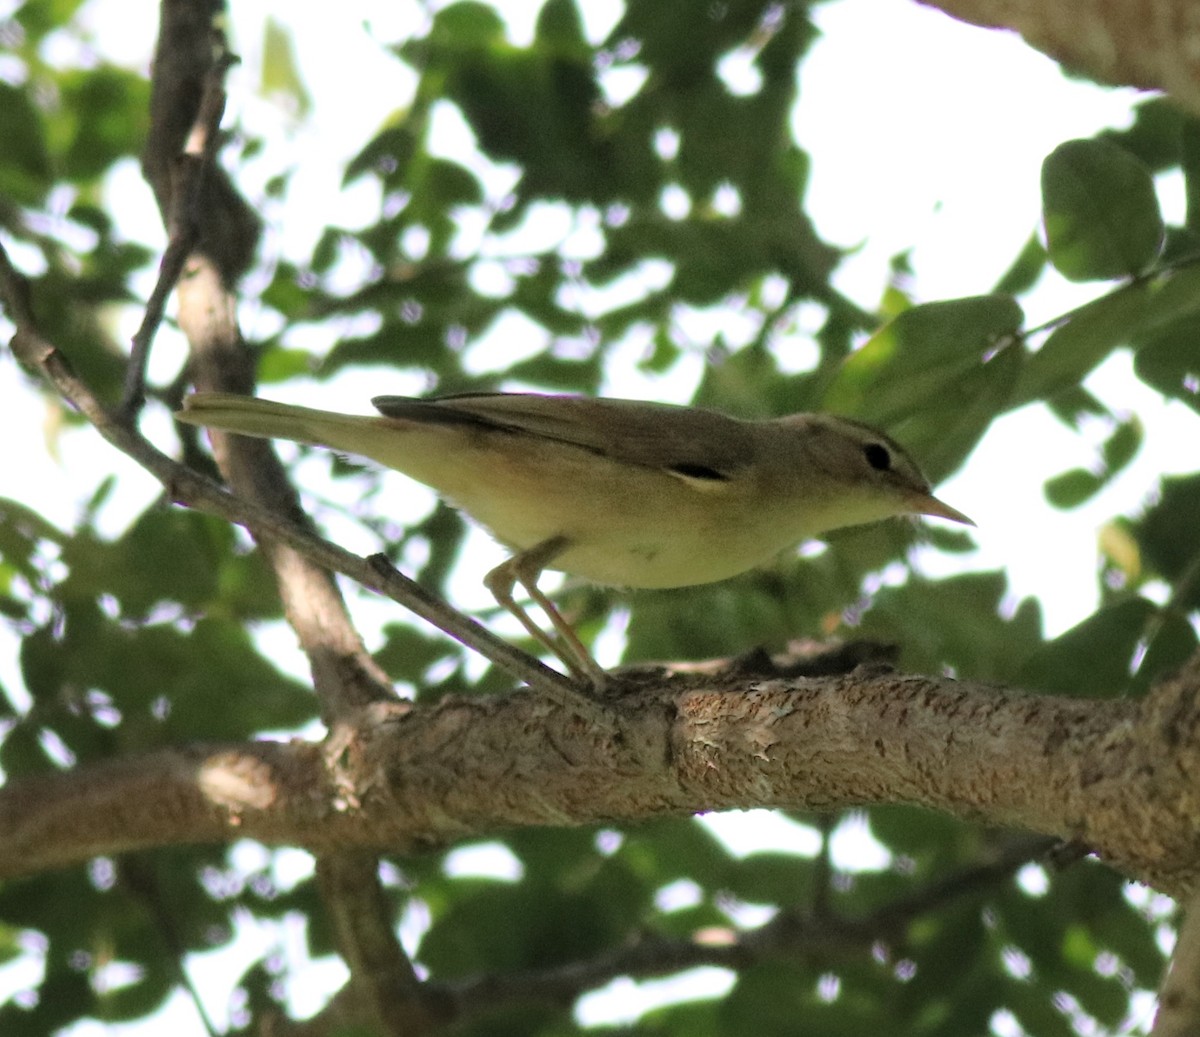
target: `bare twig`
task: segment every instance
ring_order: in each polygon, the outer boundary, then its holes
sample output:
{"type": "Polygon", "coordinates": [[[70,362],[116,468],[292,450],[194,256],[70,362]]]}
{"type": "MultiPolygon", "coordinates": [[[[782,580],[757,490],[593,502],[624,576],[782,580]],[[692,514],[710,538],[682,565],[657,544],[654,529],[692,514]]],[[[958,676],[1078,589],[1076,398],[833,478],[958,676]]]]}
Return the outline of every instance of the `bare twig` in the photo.
{"type": "Polygon", "coordinates": [[[174,186],[171,191],[170,210],[166,220],[169,237],[168,245],[161,259],[158,279],[148,300],[142,322],[132,339],[120,414],[131,418],[139,411],[145,400],[145,376],[152,342],[164,315],[167,299],[174,288],[199,237],[203,181],[215,160],[220,138],[220,124],[225,108],[224,78],[227,72],[239,59],[224,51],[224,38],[218,34],[221,48],[206,76],[203,95],[195,124],[171,171],[174,186]]]}
{"type": "Polygon", "coordinates": [[[169,953],[177,979],[187,992],[208,1037],[217,1037],[218,1030],[205,1008],[198,989],[187,968],[186,958],[187,948],[173,914],[166,901],[152,862],[136,855],[129,855],[119,862],[117,871],[119,884],[142,904],[169,953]]]}
{"type": "Polygon", "coordinates": [[[1020,836],[1012,839],[1001,848],[995,858],[940,878],[891,902],[879,910],[873,917],[878,924],[890,926],[893,930],[937,909],[950,901],[993,888],[1029,862],[1046,859],[1061,842],[1057,839],[1038,836],[1020,836]]]}
{"type": "Polygon", "coordinates": [[[996,860],[970,866],[937,879],[896,905],[889,905],[862,919],[850,919],[823,907],[813,911],[782,912],[766,926],[741,933],[732,929],[680,939],[652,936],[605,954],[528,972],[484,977],[443,985],[453,996],[457,1014],[467,1015],[495,1008],[505,1003],[532,1000],[567,1006],[584,993],[619,977],[650,978],[701,966],[741,969],[769,960],[856,955],[872,948],[877,942],[895,940],[910,923],[969,896],[983,896],[997,888],[1025,864],[1042,856],[1053,840],[1020,838],[1007,847],[996,860]]]}

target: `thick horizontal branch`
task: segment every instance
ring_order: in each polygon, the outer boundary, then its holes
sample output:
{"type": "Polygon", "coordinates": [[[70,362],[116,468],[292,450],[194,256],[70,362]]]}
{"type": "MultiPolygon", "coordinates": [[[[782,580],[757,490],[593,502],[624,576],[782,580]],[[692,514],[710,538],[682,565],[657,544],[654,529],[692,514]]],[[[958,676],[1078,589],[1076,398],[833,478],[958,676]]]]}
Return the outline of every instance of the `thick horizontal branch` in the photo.
{"type": "Polygon", "coordinates": [[[162,752],[24,782],[0,790],[0,877],[19,875],[139,847],[248,838],[323,852],[355,848],[407,853],[516,827],[627,822],[732,808],[765,807],[831,810],[866,804],[902,802],[932,808],[965,819],[1012,826],[1086,845],[1124,873],[1178,896],[1193,887],[1200,853],[1200,810],[1195,809],[1200,738],[1196,706],[1199,662],[1143,703],[1050,698],[939,679],[873,673],[764,683],[659,676],[614,698],[617,727],[591,725],[577,714],[529,692],[478,700],[451,699],[421,710],[378,704],[363,712],[333,774],[316,746],[266,743],[162,752]]]}

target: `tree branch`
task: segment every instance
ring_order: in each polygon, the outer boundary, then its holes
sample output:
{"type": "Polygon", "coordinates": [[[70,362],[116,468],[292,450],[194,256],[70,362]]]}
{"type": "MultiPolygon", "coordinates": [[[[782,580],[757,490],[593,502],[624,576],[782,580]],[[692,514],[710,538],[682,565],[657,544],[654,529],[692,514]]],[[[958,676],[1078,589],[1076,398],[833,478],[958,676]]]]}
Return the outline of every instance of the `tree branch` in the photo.
{"type": "Polygon", "coordinates": [[[169,170],[174,186],[162,195],[169,198],[170,211],[165,220],[169,235],[168,245],[161,259],[158,279],[147,302],[143,319],[132,340],[121,410],[122,415],[132,418],[144,403],[146,370],[153,339],[163,318],[168,297],[177,284],[186,262],[199,240],[202,221],[201,205],[204,182],[215,160],[220,138],[220,123],[226,107],[224,76],[237,59],[225,51],[223,35],[214,29],[213,34],[219,44],[219,50],[204,78],[204,89],[196,121],[183,150],[169,170]]]}
{"type": "Polygon", "coordinates": [[[994,859],[959,870],[864,918],[855,919],[822,910],[781,912],[764,926],[743,932],[733,929],[702,933],[685,940],[652,935],[606,954],[523,973],[484,976],[463,981],[434,985],[452,998],[456,1016],[470,1016],[510,1003],[538,1001],[567,1006],[583,994],[624,975],[643,980],[701,966],[743,969],[769,960],[856,955],[881,942],[902,940],[908,924],[963,898],[988,894],[1028,862],[1046,854],[1054,841],[1038,838],[1020,838],[1011,842],[994,859]]]}
{"type": "Polygon", "coordinates": [[[410,853],[510,828],[623,822],[755,806],[818,811],[897,801],[927,807],[961,819],[1005,825],[1084,844],[1121,872],[1176,896],[1191,892],[1200,866],[1200,812],[1193,803],[1200,785],[1199,659],[1140,703],[1040,697],[952,680],[873,673],[771,682],[685,677],[643,684],[616,699],[620,730],[600,728],[547,700],[520,694],[440,703],[417,711],[380,703],[363,712],[335,767],[317,746],[268,743],[174,750],[10,784],[0,791],[0,879],[134,848],[245,837],[324,853],[355,849],[410,853]]]}
{"type": "Polygon", "coordinates": [[[206,1010],[198,989],[187,969],[187,944],[179,930],[173,907],[165,896],[153,861],[134,855],[128,855],[117,863],[117,882],[132,898],[142,905],[169,954],[177,980],[186,991],[208,1037],[217,1037],[218,1030],[206,1010]]]}
{"type": "Polygon", "coordinates": [[[394,931],[394,902],[383,890],[378,874],[378,858],[372,854],[344,852],[324,855],[317,861],[317,877],[343,959],[351,971],[351,983],[359,1003],[371,1016],[380,1033],[405,1037],[417,1037],[438,1030],[449,1019],[449,1006],[443,998],[439,1005],[419,980],[394,931]]]}
{"type": "Polygon", "coordinates": [[[1167,91],[1178,106],[1200,114],[1200,85],[1196,57],[1200,33],[1192,0],[1162,0],[1151,6],[1134,3],[1112,3],[1107,0],[1060,0],[1052,5],[1036,0],[921,0],[961,20],[978,25],[1017,31],[1028,44],[1075,70],[1104,83],[1167,91]]]}
{"type": "MultiPolygon", "coordinates": [[[[246,243],[256,244],[260,223],[227,178],[210,177],[224,104],[223,77],[229,59],[215,21],[223,5],[211,1],[164,0],[153,72],[150,130],[142,164],[177,252],[166,257],[188,273],[178,284],[179,322],[190,344],[194,380],[206,389],[249,392],[254,383],[254,364],[237,325],[234,287],[246,259],[246,243]]],[[[324,719],[331,727],[369,702],[391,699],[391,683],[365,650],[330,572],[255,527],[254,532],[273,568],[287,616],[308,656],[324,719]]],[[[218,438],[218,465],[234,492],[304,527],[308,525],[284,470],[266,444],[218,438]]],[[[135,350],[127,383],[132,398],[140,395],[141,375],[135,350]]],[[[165,269],[160,285],[172,270],[165,269]]]]}

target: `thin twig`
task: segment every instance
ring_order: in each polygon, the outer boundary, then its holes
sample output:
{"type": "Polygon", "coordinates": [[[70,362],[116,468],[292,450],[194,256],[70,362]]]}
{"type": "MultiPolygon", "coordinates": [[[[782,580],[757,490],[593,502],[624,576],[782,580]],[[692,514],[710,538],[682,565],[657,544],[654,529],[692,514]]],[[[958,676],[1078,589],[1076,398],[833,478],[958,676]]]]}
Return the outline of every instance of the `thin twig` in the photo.
{"type": "Polygon", "coordinates": [[[215,160],[220,139],[220,124],[226,105],[224,78],[229,69],[240,60],[222,49],[207,74],[199,112],[182,152],[177,158],[171,172],[177,186],[171,192],[170,212],[167,221],[169,240],[161,260],[158,279],[147,302],[142,322],[132,339],[120,415],[133,418],[145,403],[145,380],[151,345],[164,316],[167,299],[181,276],[188,258],[199,239],[200,203],[204,179],[215,160]]]}
{"type": "Polygon", "coordinates": [[[164,899],[162,888],[151,862],[146,857],[130,854],[119,860],[117,866],[120,885],[143,905],[169,952],[177,979],[187,992],[208,1037],[217,1037],[219,1031],[205,1008],[198,989],[187,968],[186,959],[187,948],[175,920],[164,899]]]}
{"type": "MultiPolygon", "coordinates": [[[[234,287],[258,246],[262,225],[219,164],[214,161],[220,136],[226,45],[220,25],[223,0],[163,0],[153,67],[150,116],[142,167],[176,251],[167,268],[181,259],[181,247],[191,242],[176,289],[177,323],[189,346],[188,377],[223,391],[250,391],[253,383],[253,363],[236,320],[234,287]]],[[[332,739],[344,738],[361,708],[395,699],[391,681],[370,656],[352,622],[332,574],[290,548],[263,537],[259,544],[276,581],[285,616],[309,662],[313,688],[332,739]]],[[[216,439],[218,467],[232,492],[315,533],[302,514],[298,498],[276,456],[265,445],[216,439]]],[[[130,373],[131,384],[143,376],[130,373]]],[[[124,412],[132,424],[135,414],[124,412]]]]}
{"type": "Polygon", "coordinates": [[[378,874],[378,859],[373,853],[343,852],[321,856],[317,862],[317,876],[322,896],[342,957],[351,971],[351,984],[381,1033],[415,1037],[438,1030],[447,1019],[449,1006],[444,1000],[440,1007],[429,1001],[427,993],[396,935],[393,922],[394,904],[381,885],[378,874]]]}
{"type": "Polygon", "coordinates": [[[883,939],[890,939],[907,924],[945,907],[948,903],[992,890],[1026,863],[1042,856],[1051,840],[1034,838],[1017,840],[1003,850],[997,860],[970,866],[938,879],[895,905],[888,905],[861,919],[849,918],[828,910],[783,912],[763,928],[741,933],[731,929],[712,940],[667,938],[655,935],[595,957],[566,962],[544,969],[437,984],[453,997],[459,1015],[471,1015],[495,1009],[506,1003],[538,1001],[567,1006],[584,993],[619,977],[650,978],[704,965],[740,969],[768,960],[819,955],[826,957],[858,953],[883,939]]]}
{"type": "Polygon", "coordinates": [[[903,897],[898,898],[880,909],[874,916],[877,923],[895,928],[906,924],[939,908],[946,903],[993,887],[1013,874],[1027,863],[1047,858],[1060,843],[1058,839],[1041,836],[1016,837],[1001,848],[995,859],[970,867],[935,880],[903,897]]]}

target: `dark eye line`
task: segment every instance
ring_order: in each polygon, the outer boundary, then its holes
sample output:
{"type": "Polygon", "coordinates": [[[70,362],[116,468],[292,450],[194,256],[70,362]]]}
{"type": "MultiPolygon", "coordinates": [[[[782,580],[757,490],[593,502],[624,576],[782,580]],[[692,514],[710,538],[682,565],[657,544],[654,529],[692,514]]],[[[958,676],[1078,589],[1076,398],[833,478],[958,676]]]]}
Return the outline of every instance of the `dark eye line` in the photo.
{"type": "Polygon", "coordinates": [[[863,448],[863,454],[868,464],[874,469],[880,471],[890,471],[892,460],[889,450],[880,443],[866,443],[863,448]]]}

